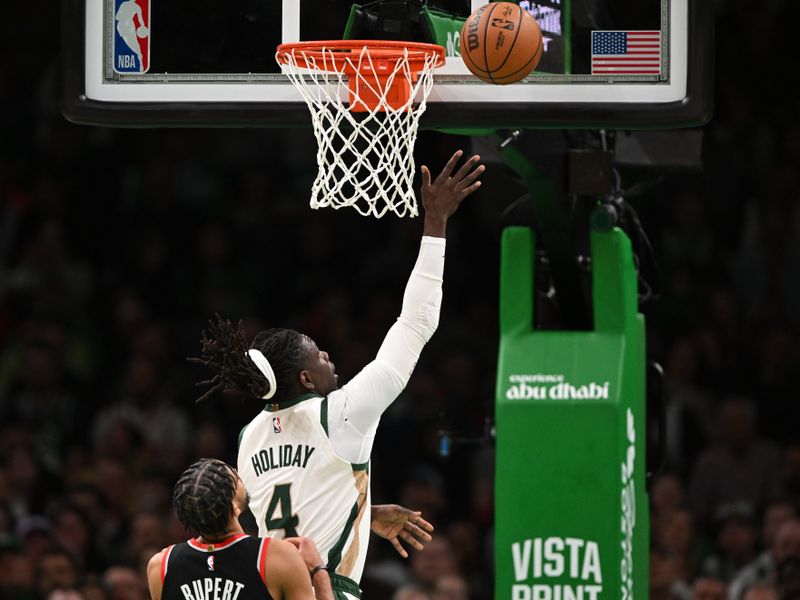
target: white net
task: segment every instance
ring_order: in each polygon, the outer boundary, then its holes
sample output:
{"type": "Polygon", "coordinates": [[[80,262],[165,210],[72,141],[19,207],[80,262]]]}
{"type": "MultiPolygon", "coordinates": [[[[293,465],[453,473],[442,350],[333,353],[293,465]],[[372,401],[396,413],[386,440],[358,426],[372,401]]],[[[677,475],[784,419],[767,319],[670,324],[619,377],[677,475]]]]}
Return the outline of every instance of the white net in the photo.
{"type": "Polygon", "coordinates": [[[435,52],[415,55],[415,60],[410,61],[408,48],[397,49],[397,57],[387,61],[375,51],[365,46],[349,52],[336,48],[315,47],[313,51],[297,48],[279,54],[279,61],[285,65],[284,70],[304,98],[310,110],[318,146],[317,158],[318,174],[312,188],[310,207],[353,208],[363,215],[380,218],[390,210],[399,216],[417,216],[418,211],[412,183],[415,171],[413,153],[420,118],[426,109],[426,101],[433,85],[432,72],[439,59],[435,52]],[[409,88],[408,97],[393,98],[397,88],[409,88]]]}

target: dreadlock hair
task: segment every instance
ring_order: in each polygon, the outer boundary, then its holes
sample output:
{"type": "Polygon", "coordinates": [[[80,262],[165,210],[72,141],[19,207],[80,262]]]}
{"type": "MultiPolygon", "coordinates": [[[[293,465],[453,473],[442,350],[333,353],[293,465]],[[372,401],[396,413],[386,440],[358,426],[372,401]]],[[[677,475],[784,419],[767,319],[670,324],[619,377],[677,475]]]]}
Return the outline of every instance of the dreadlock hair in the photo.
{"type": "Polygon", "coordinates": [[[226,534],[232,514],[232,505],[237,485],[237,479],[232,470],[226,463],[216,459],[200,459],[184,471],[175,486],[173,496],[173,503],[179,520],[187,530],[205,537],[212,537],[226,534]]]}
{"type": "Polygon", "coordinates": [[[278,403],[282,400],[290,400],[293,386],[297,379],[298,375],[302,368],[302,364],[306,351],[304,335],[292,329],[272,328],[263,331],[256,335],[253,341],[252,348],[259,350],[265,356],[272,366],[275,375],[277,390],[272,402],[278,403]]]}
{"type": "Polygon", "coordinates": [[[270,391],[268,382],[246,353],[251,348],[260,350],[271,364],[275,375],[277,390],[271,401],[277,404],[290,398],[291,390],[299,372],[304,354],[303,335],[292,329],[273,328],[260,332],[253,341],[252,345],[248,345],[245,332],[240,321],[236,326],[216,314],[216,322],[209,322],[209,329],[202,332],[201,357],[189,358],[190,362],[201,364],[214,371],[214,377],[196,384],[212,386],[196,402],[201,402],[216,392],[230,390],[237,392],[248,398],[260,399],[270,391]]]}

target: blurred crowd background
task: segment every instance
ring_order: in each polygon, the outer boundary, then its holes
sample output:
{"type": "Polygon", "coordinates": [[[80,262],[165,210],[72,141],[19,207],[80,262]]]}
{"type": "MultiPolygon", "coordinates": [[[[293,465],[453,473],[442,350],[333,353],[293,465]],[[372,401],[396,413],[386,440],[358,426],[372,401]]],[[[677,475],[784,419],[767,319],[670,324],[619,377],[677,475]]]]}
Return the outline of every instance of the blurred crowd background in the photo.
{"type": "MultiPolygon", "coordinates": [[[[214,455],[235,464],[236,433],[261,407],[223,396],[195,405],[202,371],[184,360],[198,352],[200,331],[215,312],[244,321],[252,333],[269,326],[295,327],[316,339],[331,355],[344,382],[369,361],[399,311],[403,289],[416,255],[421,222],[387,218],[377,223],[351,214],[309,211],[306,200],[314,172],[315,141],[306,130],[113,130],[72,125],[59,116],[58,21],[43,17],[34,3],[12,3],[0,45],[0,572],[0,598],[134,600],[148,598],[143,569],[152,553],[186,537],[171,508],[171,489],[177,475],[195,458],[214,455]]],[[[678,172],[634,202],[660,261],[662,297],[646,304],[649,355],[666,370],[667,465],[651,485],[651,600],[800,598],[800,347],[798,337],[800,294],[800,128],[797,95],[789,90],[798,7],[787,0],[718,2],[716,116],[704,130],[703,172],[678,172]]],[[[457,446],[448,461],[437,454],[437,430],[444,429],[479,435],[491,413],[496,353],[498,215],[523,191],[500,165],[490,165],[482,189],[453,220],[449,232],[444,304],[439,331],[426,349],[408,388],[384,417],[373,459],[373,499],[420,509],[437,527],[433,543],[404,562],[384,540],[373,538],[363,587],[367,598],[459,600],[491,598],[492,452],[488,444],[457,446]]],[[[435,172],[466,139],[425,132],[418,143],[419,159],[435,172]]]]}

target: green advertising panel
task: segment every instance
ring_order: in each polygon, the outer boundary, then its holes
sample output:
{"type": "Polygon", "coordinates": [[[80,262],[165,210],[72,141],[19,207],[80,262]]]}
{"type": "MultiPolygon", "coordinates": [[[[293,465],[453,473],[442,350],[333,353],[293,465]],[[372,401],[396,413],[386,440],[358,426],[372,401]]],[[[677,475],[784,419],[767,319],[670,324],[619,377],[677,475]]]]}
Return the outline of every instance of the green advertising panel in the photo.
{"type": "Polygon", "coordinates": [[[619,229],[591,233],[594,330],[590,331],[534,330],[534,235],[529,228],[513,227],[504,230],[502,241],[500,307],[500,344],[496,393],[496,422],[497,444],[495,496],[495,599],[500,600],[581,600],[646,598],[648,583],[648,511],[645,483],[645,354],[644,319],[638,311],[636,277],[629,238],[619,229]]]}

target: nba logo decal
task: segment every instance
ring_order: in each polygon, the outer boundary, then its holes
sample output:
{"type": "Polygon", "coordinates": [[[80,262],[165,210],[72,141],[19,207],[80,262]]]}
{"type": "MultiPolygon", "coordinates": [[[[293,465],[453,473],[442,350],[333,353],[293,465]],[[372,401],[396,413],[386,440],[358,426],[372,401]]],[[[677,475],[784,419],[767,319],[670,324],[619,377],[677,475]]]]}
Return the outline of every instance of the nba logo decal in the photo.
{"type": "Polygon", "coordinates": [[[150,0],[114,0],[114,20],[113,69],[119,73],[144,73],[148,71],[150,64],[150,0]]]}
{"type": "Polygon", "coordinates": [[[210,556],[209,556],[207,560],[208,568],[209,571],[215,571],[214,564],[214,556],[212,555],[210,556]]]}
{"type": "Polygon", "coordinates": [[[493,18],[490,24],[494,27],[501,28],[507,30],[514,31],[514,23],[506,19],[498,18],[493,18]]]}
{"type": "Polygon", "coordinates": [[[273,427],[274,433],[281,433],[282,429],[280,417],[274,417],[273,420],[273,427]]]}

